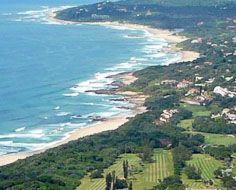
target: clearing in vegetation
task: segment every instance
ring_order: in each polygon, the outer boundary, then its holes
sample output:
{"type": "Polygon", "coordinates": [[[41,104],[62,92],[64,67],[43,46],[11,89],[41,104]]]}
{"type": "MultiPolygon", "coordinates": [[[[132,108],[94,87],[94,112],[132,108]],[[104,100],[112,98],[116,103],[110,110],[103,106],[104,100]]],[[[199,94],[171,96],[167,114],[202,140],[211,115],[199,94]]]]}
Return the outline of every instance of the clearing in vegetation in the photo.
{"type": "Polygon", "coordinates": [[[174,172],[173,167],[173,163],[172,154],[170,150],[168,150],[158,149],[154,151],[153,159],[153,163],[144,164],[144,167],[143,172],[131,176],[133,182],[133,186],[135,190],[142,190],[151,189],[153,186],[158,184],[160,179],[161,180],[162,180],[167,177],[173,175],[174,172]]]}
{"type": "Polygon", "coordinates": [[[111,173],[109,172],[115,171],[117,176],[121,178],[123,178],[123,161],[126,160],[128,161],[130,166],[133,167],[139,167],[141,160],[136,154],[124,154],[120,156],[114,164],[104,171],[104,178],[94,179],[92,179],[88,176],[84,177],[81,181],[81,185],[76,189],[79,190],[104,190],[106,185],[105,178],[106,174],[111,173]]]}
{"type": "Polygon", "coordinates": [[[185,104],[181,104],[181,108],[182,107],[192,112],[193,113],[193,117],[190,119],[185,119],[180,121],[178,125],[178,126],[183,128],[189,133],[196,134],[200,134],[204,136],[206,144],[219,145],[223,145],[227,146],[236,143],[236,138],[234,135],[220,134],[206,133],[193,131],[192,126],[193,121],[194,123],[194,118],[198,116],[209,116],[211,112],[211,111],[208,110],[216,109],[218,109],[214,107],[210,108],[203,107],[205,106],[191,105],[185,104]]]}
{"type": "MultiPolygon", "coordinates": [[[[114,164],[104,171],[104,177],[107,175],[105,174],[115,171],[118,177],[123,178],[123,160],[127,160],[131,169],[130,168],[129,181],[133,181],[133,189],[137,190],[141,190],[150,189],[160,181],[158,180],[162,180],[166,177],[173,175],[173,165],[172,154],[170,150],[156,149],[153,155],[153,163],[143,163],[137,154],[124,154],[120,156],[114,164]]],[[[88,175],[81,180],[81,185],[76,190],[105,190],[105,178],[95,179],[91,179],[88,175]]]]}
{"type": "Polygon", "coordinates": [[[186,109],[192,112],[193,113],[193,117],[204,116],[210,116],[211,112],[211,108],[208,108],[204,106],[195,105],[185,104],[187,103],[183,103],[182,102],[181,107],[186,109]]]}
{"type": "Polygon", "coordinates": [[[205,138],[205,142],[206,144],[219,145],[223,145],[228,146],[236,143],[236,136],[227,134],[219,134],[207,133],[192,131],[192,125],[193,119],[184,119],[186,120],[181,120],[181,121],[178,125],[178,126],[183,128],[187,130],[186,132],[193,134],[200,134],[204,136],[205,138]]]}
{"type": "Polygon", "coordinates": [[[214,176],[214,171],[220,167],[223,167],[223,163],[221,161],[217,160],[210,156],[206,154],[193,154],[191,160],[187,162],[187,164],[195,166],[197,169],[201,171],[201,174],[202,180],[197,180],[199,181],[188,179],[187,177],[184,173],[182,176],[182,177],[184,184],[193,189],[212,189],[212,187],[208,187],[202,182],[203,180],[207,181],[212,180],[215,186],[218,186],[220,183],[219,179],[216,179],[214,176]]]}

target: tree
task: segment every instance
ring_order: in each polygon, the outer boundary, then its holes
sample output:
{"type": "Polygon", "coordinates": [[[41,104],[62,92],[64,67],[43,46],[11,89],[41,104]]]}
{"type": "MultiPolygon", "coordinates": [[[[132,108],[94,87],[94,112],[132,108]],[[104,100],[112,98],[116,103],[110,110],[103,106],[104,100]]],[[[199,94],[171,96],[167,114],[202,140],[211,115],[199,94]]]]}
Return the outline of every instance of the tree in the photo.
{"type": "Polygon", "coordinates": [[[174,167],[174,171],[176,175],[179,175],[182,169],[185,165],[185,161],[189,160],[190,159],[192,154],[190,150],[184,146],[180,145],[181,146],[176,147],[173,149],[173,153],[172,156],[173,154],[174,167]]]}
{"type": "Polygon", "coordinates": [[[236,185],[236,181],[234,180],[232,176],[226,176],[222,178],[222,179],[224,186],[225,187],[229,189],[235,189],[236,185]]]}
{"type": "Polygon", "coordinates": [[[222,168],[218,168],[218,169],[214,171],[214,174],[216,178],[222,178],[223,177],[222,168]]]}
{"type": "Polygon", "coordinates": [[[142,160],[142,161],[146,161],[151,162],[152,160],[153,151],[151,143],[148,141],[144,141],[144,143],[142,149],[142,154],[141,152],[140,156],[142,160]]]}
{"type": "Polygon", "coordinates": [[[106,175],[106,190],[111,190],[112,178],[111,174],[110,173],[106,175]]]}
{"type": "Polygon", "coordinates": [[[99,178],[103,178],[102,171],[100,170],[96,170],[92,172],[90,176],[92,179],[99,178]]]}
{"type": "Polygon", "coordinates": [[[121,189],[128,188],[128,185],[126,180],[124,179],[122,179],[116,178],[115,185],[114,183],[115,189],[121,189]]]}
{"type": "Polygon", "coordinates": [[[128,190],[133,190],[133,188],[132,181],[130,181],[128,190]]]}
{"type": "Polygon", "coordinates": [[[114,185],[116,174],[115,176],[115,171],[113,169],[112,174],[112,182],[114,185]]]}
{"type": "Polygon", "coordinates": [[[123,161],[123,166],[124,178],[127,179],[128,175],[128,169],[129,167],[127,159],[126,161],[123,161]]]}
{"type": "Polygon", "coordinates": [[[161,183],[154,188],[156,190],[164,190],[168,189],[177,190],[183,190],[184,188],[184,187],[181,180],[179,176],[170,176],[164,179],[164,180],[160,182],[161,183]]]}
{"type": "Polygon", "coordinates": [[[189,179],[193,179],[196,180],[201,179],[201,172],[198,170],[197,169],[195,166],[188,166],[185,168],[185,172],[189,179]]]}

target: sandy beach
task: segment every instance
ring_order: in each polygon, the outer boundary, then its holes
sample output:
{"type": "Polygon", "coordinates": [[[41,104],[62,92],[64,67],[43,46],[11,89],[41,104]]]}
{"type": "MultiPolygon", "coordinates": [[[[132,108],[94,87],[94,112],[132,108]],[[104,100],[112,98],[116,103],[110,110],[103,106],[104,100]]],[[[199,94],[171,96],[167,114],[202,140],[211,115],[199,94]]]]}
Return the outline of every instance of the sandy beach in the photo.
{"type": "Polygon", "coordinates": [[[176,47],[177,44],[182,42],[188,39],[187,37],[180,35],[179,34],[169,30],[160,29],[156,28],[152,28],[148,26],[137,24],[115,22],[77,22],[61,20],[56,18],[56,13],[51,11],[52,12],[48,12],[48,18],[51,22],[63,24],[79,24],[96,25],[107,26],[124,27],[132,29],[142,30],[147,32],[153,36],[151,37],[164,39],[168,42],[168,46],[167,48],[163,48],[163,51],[168,52],[170,52],[179,53],[181,57],[181,61],[192,61],[198,58],[199,58],[200,54],[198,52],[190,51],[185,51],[180,48],[176,47]]]}
{"type": "MultiPolygon", "coordinates": [[[[92,125],[87,126],[83,128],[80,128],[70,133],[68,137],[61,141],[57,142],[50,146],[41,150],[32,152],[26,152],[11,154],[0,156],[0,166],[6,165],[14,162],[20,159],[23,159],[33,155],[41,153],[45,151],[50,148],[56,147],[69,142],[70,141],[78,139],[83,137],[88,136],[105,131],[114,130],[116,129],[128,121],[128,117],[132,117],[138,114],[142,113],[146,111],[146,109],[143,105],[147,96],[139,93],[126,91],[127,92],[117,92],[117,94],[123,95],[127,101],[133,104],[134,106],[131,111],[131,115],[122,116],[118,116],[111,118],[106,118],[106,120],[98,122],[92,125]]],[[[152,35],[152,37],[161,38],[165,39],[169,44],[168,48],[166,48],[162,51],[177,52],[181,54],[182,61],[191,61],[196,59],[199,57],[199,53],[190,51],[183,51],[175,46],[176,44],[186,40],[187,38],[183,36],[177,35],[173,32],[167,30],[157,29],[151,28],[146,26],[134,24],[113,22],[102,22],[100,23],[82,23],[85,24],[91,24],[107,26],[119,26],[146,31],[152,35]]],[[[131,73],[126,73],[119,76],[122,81],[124,85],[128,85],[134,82],[137,78],[131,73]]],[[[48,19],[53,22],[64,24],[75,24],[75,22],[65,21],[54,18],[56,14],[53,12],[48,12],[48,19]]]]}
{"type": "MultiPolygon", "coordinates": [[[[35,154],[39,154],[47,150],[48,149],[62,145],[74,140],[106,131],[113,130],[117,129],[119,127],[128,121],[128,117],[132,117],[138,114],[142,113],[146,111],[146,109],[143,105],[147,96],[139,93],[126,91],[119,91],[115,94],[123,95],[125,97],[126,101],[134,105],[134,109],[133,107],[129,115],[123,115],[117,116],[110,118],[106,118],[106,120],[104,121],[97,122],[95,123],[82,128],[80,128],[70,133],[68,137],[49,146],[43,149],[37,151],[29,152],[23,152],[11,154],[4,155],[0,156],[0,166],[6,165],[14,162],[20,159],[24,159],[35,154]]],[[[124,84],[124,85],[128,85],[135,81],[137,78],[130,73],[123,73],[125,74],[120,74],[120,78],[124,84]]]]}
{"type": "Polygon", "coordinates": [[[115,130],[116,129],[123,124],[129,120],[125,118],[127,117],[115,117],[99,123],[83,128],[78,129],[72,132],[68,138],[60,142],[58,142],[51,146],[46,149],[43,149],[38,151],[30,152],[26,152],[11,154],[0,156],[0,166],[6,165],[16,161],[19,159],[23,159],[32,155],[41,153],[47,150],[47,149],[62,145],[67,143],[70,141],[87,136],[105,131],[111,130],[115,130]]]}

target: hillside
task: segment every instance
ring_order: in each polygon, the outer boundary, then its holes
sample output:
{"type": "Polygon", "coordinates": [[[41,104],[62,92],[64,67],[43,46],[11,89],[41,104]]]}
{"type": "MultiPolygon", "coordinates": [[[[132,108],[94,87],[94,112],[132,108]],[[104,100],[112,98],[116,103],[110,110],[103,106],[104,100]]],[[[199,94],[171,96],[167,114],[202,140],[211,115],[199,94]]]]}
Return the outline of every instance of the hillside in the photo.
{"type": "MultiPolygon", "coordinates": [[[[106,2],[67,9],[57,13],[57,18],[65,20],[82,22],[113,21],[136,23],[164,29],[179,31],[189,39],[177,45],[185,50],[198,51],[201,56],[197,60],[190,62],[183,62],[166,66],[153,66],[134,73],[138,80],[122,89],[141,92],[149,96],[145,103],[148,111],[133,118],[117,130],[98,134],[71,142],[65,145],[51,149],[45,152],[0,168],[0,189],[80,189],[81,182],[91,185],[93,178],[99,178],[100,182],[94,183],[108,188],[119,183],[120,187],[131,188],[137,185],[134,176],[144,181],[144,176],[148,176],[151,171],[160,181],[156,179],[146,183],[146,187],[159,190],[192,188],[211,189],[217,188],[228,189],[235,189],[236,185],[235,177],[236,129],[236,54],[235,50],[236,36],[236,6],[235,1],[217,0],[204,1],[200,0],[189,1],[185,0],[155,0],[149,1],[132,0],[116,2],[106,2]],[[129,172],[126,178],[121,177],[123,170],[116,165],[124,160],[134,161],[134,168],[138,168],[135,174],[129,172]],[[165,161],[163,152],[168,152],[168,160],[167,165],[163,166],[163,162],[158,162],[156,158],[160,154],[165,161]],[[168,168],[168,173],[162,174],[157,173],[157,169],[163,172],[163,168],[168,168]],[[117,179],[111,177],[113,169],[116,173],[120,172],[117,179]],[[147,169],[148,165],[152,169],[147,169]]],[[[128,169],[132,167],[128,163],[128,169]]]]}

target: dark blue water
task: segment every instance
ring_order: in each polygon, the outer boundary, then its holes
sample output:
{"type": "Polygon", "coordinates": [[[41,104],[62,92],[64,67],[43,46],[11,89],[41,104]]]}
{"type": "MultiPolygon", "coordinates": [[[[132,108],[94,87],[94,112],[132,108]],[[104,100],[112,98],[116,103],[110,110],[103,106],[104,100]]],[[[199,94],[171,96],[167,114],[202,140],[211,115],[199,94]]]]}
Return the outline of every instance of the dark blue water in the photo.
{"type": "Polygon", "coordinates": [[[153,39],[147,32],[118,27],[107,27],[92,25],[61,25],[49,21],[46,14],[52,8],[97,2],[93,0],[82,0],[78,1],[68,0],[53,1],[13,0],[0,0],[0,7],[0,127],[0,154],[22,151],[29,151],[44,147],[51,143],[66,137],[68,133],[91,122],[90,116],[110,117],[126,111],[116,108],[122,103],[108,101],[112,96],[98,96],[84,91],[107,88],[113,80],[106,77],[112,74],[127,71],[133,71],[151,65],[163,64],[175,59],[177,55],[159,53],[160,48],[167,44],[161,39],[153,39]]]}

